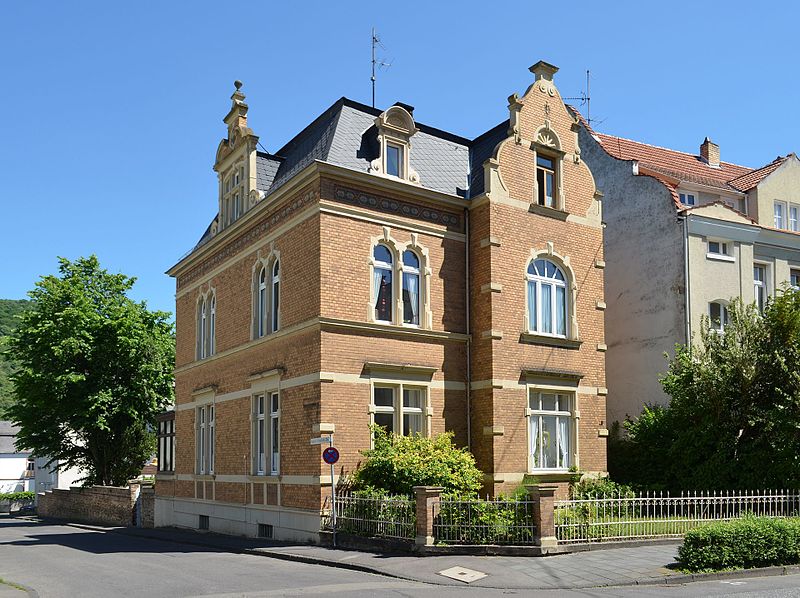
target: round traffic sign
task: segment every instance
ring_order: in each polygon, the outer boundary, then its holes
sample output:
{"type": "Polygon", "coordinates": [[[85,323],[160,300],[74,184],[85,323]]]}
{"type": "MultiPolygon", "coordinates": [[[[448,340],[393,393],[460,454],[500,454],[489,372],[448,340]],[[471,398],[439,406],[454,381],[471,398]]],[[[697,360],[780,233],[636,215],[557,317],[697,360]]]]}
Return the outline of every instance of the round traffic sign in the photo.
{"type": "Polygon", "coordinates": [[[334,447],[327,447],[322,454],[323,460],[327,463],[332,465],[336,463],[339,459],[340,455],[338,450],[334,447]]]}

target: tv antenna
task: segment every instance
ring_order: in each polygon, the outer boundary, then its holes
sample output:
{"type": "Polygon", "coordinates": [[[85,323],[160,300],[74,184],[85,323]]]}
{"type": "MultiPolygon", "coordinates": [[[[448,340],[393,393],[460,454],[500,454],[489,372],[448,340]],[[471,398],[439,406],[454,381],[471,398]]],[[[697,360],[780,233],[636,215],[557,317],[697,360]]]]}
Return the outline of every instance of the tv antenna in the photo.
{"type": "Polygon", "coordinates": [[[371,62],[372,70],[371,74],[372,96],[372,107],[375,108],[375,96],[376,74],[376,68],[388,68],[392,66],[391,62],[385,62],[381,59],[376,59],[376,47],[379,46],[383,49],[387,49],[383,45],[374,27],[372,28],[371,43],[371,47],[372,57],[371,62]]]}
{"type": "MultiPolygon", "coordinates": [[[[590,70],[586,69],[586,89],[580,93],[580,96],[576,97],[566,97],[561,99],[566,100],[580,101],[580,106],[586,106],[586,121],[591,126],[592,122],[598,122],[591,118],[590,105],[591,100],[590,93],[590,70]]],[[[604,121],[598,121],[601,123],[604,121]]]]}

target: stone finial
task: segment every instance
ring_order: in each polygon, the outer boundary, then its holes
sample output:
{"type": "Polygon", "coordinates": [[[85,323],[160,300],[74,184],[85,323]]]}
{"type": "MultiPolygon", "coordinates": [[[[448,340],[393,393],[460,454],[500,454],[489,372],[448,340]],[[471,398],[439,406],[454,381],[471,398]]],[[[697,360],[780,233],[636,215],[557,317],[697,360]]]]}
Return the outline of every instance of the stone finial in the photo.
{"type": "Polygon", "coordinates": [[[528,69],[535,75],[535,81],[542,79],[548,81],[552,81],[555,74],[559,69],[555,66],[549,63],[540,60],[528,69]]]}

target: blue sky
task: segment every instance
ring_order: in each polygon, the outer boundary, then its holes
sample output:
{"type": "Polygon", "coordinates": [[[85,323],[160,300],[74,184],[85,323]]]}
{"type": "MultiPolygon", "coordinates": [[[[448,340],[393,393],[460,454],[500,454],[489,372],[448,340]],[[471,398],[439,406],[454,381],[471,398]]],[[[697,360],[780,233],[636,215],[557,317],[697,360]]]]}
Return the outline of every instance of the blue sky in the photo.
{"type": "Polygon", "coordinates": [[[173,311],[175,282],[164,274],[197,240],[216,211],[216,177],[211,169],[236,78],[244,80],[252,127],[268,150],[275,151],[341,95],[370,103],[370,28],[376,26],[385,47],[378,55],[393,65],[379,74],[377,104],[381,108],[400,100],[415,106],[416,120],[472,138],[506,118],[506,97],[524,91],[532,78],[527,67],[541,58],[561,67],[555,81],[564,96],[577,96],[584,89],[586,69],[592,70],[592,114],[599,130],[694,153],[706,134],[721,146],[722,159],[755,167],[799,148],[797,108],[800,92],[795,43],[798,11],[793,5],[723,2],[521,2],[513,3],[408,1],[401,3],[328,2],[7,2],[0,14],[0,107],[4,143],[0,146],[1,200],[6,223],[0,241],[0,298],[22,298],[41,275],[57,271],[56,256],[75,257],[96,253],[106,268],[139,278],[133,295],[157,309],[173,311]]]}

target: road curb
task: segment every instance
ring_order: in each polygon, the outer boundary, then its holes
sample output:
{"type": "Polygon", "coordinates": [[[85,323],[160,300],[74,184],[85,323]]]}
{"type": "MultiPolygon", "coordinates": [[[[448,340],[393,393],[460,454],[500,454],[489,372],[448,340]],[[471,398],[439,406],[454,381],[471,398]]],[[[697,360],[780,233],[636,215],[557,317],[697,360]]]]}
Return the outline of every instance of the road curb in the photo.
{"type": "MultiPolygon", "coordinates": [[[[444,581],[423,580],[393,572],[388,572],[371,566],[344,561],[339,561],[261,548],[239,548],[197,538],[170,538],[157,533],[150,533],[144,528],[105,527],[82,523],[58,522],[69,526],[94,531],[111,532],[130,536],[213,549],[230,553],[245,554],[298,563],[318,565],[367,573],[411,582],[451,587],[470,587],[491,589],[578,590],[597,588],[674,585],[682,585],[695,582],[763,577],[772,577],[800,574],[800,565],[790,565],[718,572],[666,575],[662,578],[651,578],[591,585],[556,585],[532,586],[513,588],[483,584],[467,586],[459,582],[448,583],[444,581]]],[[[35,593],[29,595],[38,597],[34,590],[29,590],[35,593]]]]}

